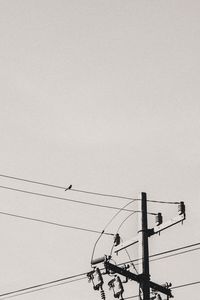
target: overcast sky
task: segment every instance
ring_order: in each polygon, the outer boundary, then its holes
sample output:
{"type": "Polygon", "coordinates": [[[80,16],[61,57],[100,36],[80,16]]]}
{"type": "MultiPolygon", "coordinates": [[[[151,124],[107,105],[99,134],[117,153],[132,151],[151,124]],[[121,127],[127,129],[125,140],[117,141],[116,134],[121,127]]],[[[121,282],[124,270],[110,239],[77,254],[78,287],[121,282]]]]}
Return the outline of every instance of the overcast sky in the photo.
{"type": "MultiPolygon", "coordinates": [[[[200,1],[156,0],[147,1],[139,0],[12,0],[6,1],[0,0],[0,84],[1,160],[0,173],[65,186],[72,184],[74,189],[121,195],[137,198],[145,191],[151,199],[170,201],[185,201],[188,216],[183,226],[177,225],[150,239],[150,254],[194,243],[200,242],[199,227],[200,130],[200,85],[199,81],[200,63],[199,55],[200,51],[200,1]]],[[[1,254],[0,259],[0,294],[76,274],[89,271],[92,250],[98,234],[43,224],[0,215],[1,254]]],[[[116,211],[111,209],[92,207],[0,189],[1,211],[101,231],[116,211]]],[[[189,253],[154,262],[150,264],[151,279],[159,283],[172,282],[174,286],[200,280],[199,271],[200,266],[199,251],[189,253]]],[[[67,300],[99,300],[100,296],[85,279],[57,287],[19,296],[12,299],[27,300],[67,300]]],[[[106,205],[124,206],[129,200],[93,196],[0,178],[1,185],[106,205]]],[[[175,300],[199,300],[200,284],[182,289],[174,290],[175,300]]],[[[177,206],[149,204],[148,210],[152,212],[162,211],[165,221],[177,215],[177,206]]],[[[137,218],[134,214],[122,227],[121,231],[124,241],[137,234],[137,218]]],[[[98,242],[95,255],[108,254],[112,244],[112,237],[105,236],[98,242]]],[[[128,213],[123,211],[108,228],[107,232],[114,232],[128,213]]],[[[132,282],[125,287],[125,296],[138,295],[138,285],[132,282]]],[[[138,258],[137,245],[128,249],[132,258],[138,258]]],[[[119,263],[128,259],[125,253],[113,258],[119,263]]],[[[112,293],[105,287],[107,300],[113,299],[112,293]]],[[[150,227],[155,223],[153,217],[149,216],[150,227]]],[[[138,207],[133,203],[130,209],[138,207]]]]}

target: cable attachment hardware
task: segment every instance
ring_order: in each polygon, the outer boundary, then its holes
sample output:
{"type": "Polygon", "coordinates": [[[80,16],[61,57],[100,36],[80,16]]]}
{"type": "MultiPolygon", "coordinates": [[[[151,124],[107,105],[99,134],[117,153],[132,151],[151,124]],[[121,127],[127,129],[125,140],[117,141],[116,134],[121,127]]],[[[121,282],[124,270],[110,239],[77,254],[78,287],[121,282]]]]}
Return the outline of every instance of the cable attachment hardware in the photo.
{"type": "Polygon", "coordinates": [[[110,291],[112,288],[114,295],[114,297],[119,299],[122,300],[123,300],[123,295],[122,297],[124,290],[123,285],[121,280],[119,276],[117,275],[116,274],[115,278],[114,278],[108,282],[108,284],[110,291]]]}
{"type": "MultiPolygon", "coordinates": [[[[124,264],[122,267],[122,269],[126,270],[130,269],[130,265],[128,264],[124,264]]],[[[126,279],[121,282],[123,283],[127,283],[129,279],[128,278],[127,276],[126,279]]]]}
{"type": "MultiPolygon", "coordinates": [[[[151,299],[152,300],[162,300],[162,298],[160,294],[156,289],[152,288],[152,292],[153,296],[151,299]]],[[[166,283],[161,285],[163,287],[169,289],[169,290],[171,294],[170,286],[171,288],[172,284],[167,282],[166,283]]],[[[169,300],[169,298],[173,297],[172,293],[171,295],[167,295],[167,300],[169,300]]]]}
{"type": "Polygon", "coordinates": [[[90,272],[88,276],[90,281],[92,281],[93,286],[94,290],[100,290],[98,289],[102,288],[104,282],[103,279],[101,272],[99,268],[95,268],[94,271],[90,272]]]}
{"type": "Polygon", "coordinates": [[[178,211],[179,215],[185,214],[185,205],[183,201],[181,201],[178,205],[178,211]]]}
{"type": "Polygon", "coordinates": [[[100,269],[96,267],[93,268],[95,269],[87,274],[88,280],[90,283],[91,281],[93,285],[93,289],[96,290],[100,290],[100,292],[102,300],[106,300],[105,293],[102,287],[104,283],[102,275],[100,269]]]}
{"type": "Polygon", "coordinates": [[[158,226],[162,224],[163,222],[163,218],[161,213],[157,213],[159,214],[156,214],[155,219],[156,226],[158,226]]]}

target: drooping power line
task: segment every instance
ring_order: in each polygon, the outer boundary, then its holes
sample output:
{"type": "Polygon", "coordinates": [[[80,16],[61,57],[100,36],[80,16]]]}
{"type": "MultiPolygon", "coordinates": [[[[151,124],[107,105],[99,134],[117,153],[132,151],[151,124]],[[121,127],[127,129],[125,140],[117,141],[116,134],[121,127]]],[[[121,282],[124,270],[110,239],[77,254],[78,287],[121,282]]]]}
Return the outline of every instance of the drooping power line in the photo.
{"type": "MultiPolygon", "coordinates": [[[[0,294],[0,299],[6,299],[19,296],[26,294],[35,292],[40,291],[46,289],[52,288],[57,286],[66,284],[86,279],[86,277],[85,276],[80,278],[75,279],[65,282],[55,282],[55,285],[45,286],[43,284],[30,287],[14,291],[2,294],[0,294]]],[[[177,289],[186,287],[194,285],[200,284],[200,281],[197,281],[193,282],[187,283],[172,287],[169,289],[177,289]]],[[[139,297],[139,295],[132,295],[134,296],[125,297],[124,300],[135,298],[139,297]]],[[[86,275],[86,272],[85,274],[75,275],[77,277],[79,276],[86,275]]],[[[70,280],[70,277],[69,276],[66,280],[69,278],[70,280]]],[[[49,284],[51,283],[47,283],[47,285],[49,284]]]]}
{"type": "Polygon", "coordinates": [[[200,284],[200,281],[195,281],[197,282],[192,282],[183,284],[178,286],[173,287],[170,289],[176,289],[185,287],[193,285],[200,284]]]}
{"type": "MultiPolygon", "coordinates": [[[[50,187],[56,188],[64,190],[66,189],[66,187],[53,184],[46,183],[38,181],[30,180],[22,178],[12,176],[3,174],[0,174],[0,177],[2,177],[16,180],[26,182],[40,185],[50,187]]],[[[108,197],[119,198],[127,200],[141,200],[139,199],[134,199],[130,197],[128,197],[117,195],[110,194],[104,193],[93,192],[79,189],[75,189],[71,188],[70,190],[76,192],[89,194],[101,196],[108,197]]]]}
{"type": "Polygon", "coordinates": [[[26,294],[31,294],[29,293],[37,292],[47,289],[56,287],[62,285],[78,281],[85,279],[85,277],[81,277],[81,278],[71,280],[66,282],[62,282],[54,284],[55,285],[41,287],[33,290],[30,290],[19,292],[15,294],[13,294],[1,297],[1,296],[0,294],[0,299],[6,299],[19,296],[26,294]]]}
{"type": "Polygon", "coordinates": [[[99,236],[94,244],[91,257],[91,264],[94,256],[94,255],[97,244],[102,236],[104,232],[107,228],[113,221],[121,212],[122,211],[134,201],[135,200],[133,200],[129,202],[123,206],[121,208],[118,212],[114,214],[112,218],[111,218],[105,226],[103,230],[99,236]]]}
{"type": "Polygon", "coordinates": [[[82,273],[70,276],[55,280],[40,284],[35,285],[20,289],[5,293],[1,294],[0,295],[0,299],[11,298],[11,297],[20,296],[20,295],[38,291],[44,289],[46,289],[54,287],[60,285],[66,284],[74,281],[74,278],[76,278],[75,282],[76,281],[81,280],[86,278],[86,276],[87,272],[83,273],[82,273]],[[77,278],[77,277],[81,277],[82,278],[77,278]],[[71,281],[66,281],[69,280],[71,281]]]}
{"type": "MultiPolygon", "coordinates": [[[[54,196],[52,195],[39,193],[25,190],[13,188],[5,186],[0,186],[1,189],[5,189],[13,191],[27,194],[32,195],[48,198],[60,200],[62,201],[66,201],[78,204],[85,205],[93,206],[103,208],[111,209],[120,211],[135,212],[141,212],[130,209],[123,208],[112,206],[104,205],[88,202],[77,200],[62,197],[54,196]]],[[[156,213],[150,212],[147,213],[150,215],[156,215],[156,213]]],[[[135,201],[136,200],[132,200],[131,203],[135,201]]]]}
{"type": "MultiPolygon", "coordinates": [[[[101,231],[85,228],[62,224],[55,222],[48,221],[40,219],[24,216],[16,214],[14,214],[6,212],[0,211],[0,214],[3,215],[17,218],[22,219],[33,221],[56,226],[61,227],[73,229],[78,230],[90,232],[97,233],[101,233],[101,231]]],[[[106,235],[110,235],[112,236],[115,234],[105,232],[102,234],[106,235]]]]}
{"type": "MultiPolygon", "coordinates": [[[[69,191],[73,191],[75,192],[88,194],[106,197],[116,198],[121,199],[130,200],[139,201],[142,199],[136,198],[128,197],[120,195],[109,194],[105,193],[95,192],[79,189],[70,188],[69,191]]],[[[44,186],[56,188],[64,190],[66,190],[66,187],[53,184],[46,183],[39,181],[32,180],[21,178],[3,174],[0,174],[0,177],[7,178],[20,181],[36,184],[44,186]]],[[[176,201],[174,202],[170,201],[152,200],[150,199],[146,201],[157,203],[168,204],[178,204],[180,203],[176,201]]]]}
{"type": "Polygon", "coordinates": [[[168,258],[183,254],[184,254],[195,251],[200,250],[200,247],[196,248],[188,250],[187,250],[172,254],[164,256],[164,257],[157,258],[155,259],[151,259],[150,262],[152,262],[168,258]]]}
{"type": "MultiPolygon", "coordinates": [[[[17,192],[25,193],[30,195],[34,195],[58,200],[71,202],[79,204],[92,206],[111,209],[118,210],[120,210],[120,207],[111,206],[98,204],[94,203],[77,200],[72,199],[63,197],[54,196],[52,195],[39,193],[25,190],[21,189],[12,188],[7,186],[0,186],[1,189],[5,189],[17,192]]],[[[124,211],[133,212],[133,210],[129,209],[123,209],[124,211]]]]}
{"type": "MultiPolygon", "coordinates": [[[[150,255],[149,258],[157,257],[158,256],[167,254],[175,252],[186,249],[193,247],[198,246],[200,245],[200,242],[192,244],[191,244],[177,248],[172,249],[157,253],[150,255]]],[[[185,252],[178,252],[180,253],[170,255],[170,257],[173,256],[178,255],[183,253],[187,253],[187,251],[183,251],[185,252]]],[[[166,258],[168,258],[168,256],[164,256],[163,258],[160,258],[152,260],[150,261],[154,261],[166,258]]],[[[143,260],[140,258],[136,258],[138,259],[134,259],[133,262],[137,262],[143,260]]],[[[192,251],[199,250],[199,248],[195,248],[191,250],[190,249],[190,253],[192,251]]],[[[128,261],[126,262],[122,263],[125,264],[132,262],[133,261],[128,261]]]]}
{"type": "MultiPolygon", "coordinates": [[[[55,286],[67,284],[73,282],[80,281],[78,280],[86,279],[86,276],[88,272],[83,272],[85,273],[82,273],[70,276],[55,280],[40,284],[13,291],[8,292],[6,293],[0,294],[0,299],[4,299],[19,296],[23,294],[30,293],[38,291],[45,289],[52,288],[55,286]]],[[[175,249],[184,249],[186,248],[195,246],[200,244],[199,242],[194,244],[184,246],[179,248],[169,250],[151,255],[150,257],[159,256],[157,255],[162,255],[169,251],[178,251],[175,249]]],[[[196,281],[194,282],[188,283],[173,287],[170,289],[176,289],[195,284],[199,284],[200,282],[200,281],[196,281]]],[[[138,295],[134,295],[134,296],[123,298],[125,299],[129,299],[133,298],[138,297],[138,295]]],[[[137,259],[133,261],[137,261],[141,259],[137,259]]]]}

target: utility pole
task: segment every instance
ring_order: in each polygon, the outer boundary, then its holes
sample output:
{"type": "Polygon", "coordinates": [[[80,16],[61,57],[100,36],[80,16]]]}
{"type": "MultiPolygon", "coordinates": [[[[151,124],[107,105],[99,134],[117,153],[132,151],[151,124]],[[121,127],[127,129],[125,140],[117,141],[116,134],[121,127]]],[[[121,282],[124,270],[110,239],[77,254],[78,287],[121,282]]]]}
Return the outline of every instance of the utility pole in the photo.
{"type": "Polygon", "coordinates": [[[141,282],[141,289],[143,293],[143,300],[150,300],[150,285],[149,280],[150,282],[149,265],[149,256],[148,237],[148,229],[147,210],[147,196],[145,192],[141,193],[141,228],[138,232],[139,238],[140,243],[141,241],[140,249],[141,247],[142,267],[142,273],[141,275],[143,280],[141,282]]]}
{"type": "MultiPolygon", "coordinates": [[[[104,276],[106,274],[118,274],[122,276],[126,279],[123,283],[127,283],[128,279],[136,281],[139,285],[142,292],[142,300],[149,300],[154,299],[157,297],[161,299],[160,293],[165,294],[168,299],[173,297],[171,293],[171,283],[167,283],[163,285],[158,284],[150,280],[149,261],[149,254],[148,239],[155,234],[160,234],[160,232],[179,223],[183,223],[186,217],[185,214],[185,206],[183,201],[178,203],[178,213],[179,215],[163,223],[163,219],[161,213],[156,214],[156,226],[152,228],[148,229],[147,194],[143,192],[141,194],[141,201],[139,204],[139,211],[140,215],[138,220],[139,226],[137,235],[129,240],[122,243],[117,243],[114,248],[114,252],[117,254],[122,250],[137,243],[139,244],[139,257],[141,257],[141,268],[139,274],[135,274],[127,270],[129,266],[119,267],[118,265],[110,263],[111,256],[105,256],[92,260],[91,263],[94,269],[87,274],[89,281],[92,281],[94,290],[101,290],[101,297],[105,300],[105,294],[102,288],[103,284],[103,278],[100,269],[95,266],[96,265],[103,262],[105,270],[104,276]],[[150,291],[156,295],[158,295],[150,299],[150,291]],[[97,278],[97,283],[95,279],[95,278],[97,278]]],[[[122,295],[124,291],[120,277],[116,275],[117,276],[108,283],[109,287],[114,290],[114,297],[120,300],[124,300],[122,295]]]]}

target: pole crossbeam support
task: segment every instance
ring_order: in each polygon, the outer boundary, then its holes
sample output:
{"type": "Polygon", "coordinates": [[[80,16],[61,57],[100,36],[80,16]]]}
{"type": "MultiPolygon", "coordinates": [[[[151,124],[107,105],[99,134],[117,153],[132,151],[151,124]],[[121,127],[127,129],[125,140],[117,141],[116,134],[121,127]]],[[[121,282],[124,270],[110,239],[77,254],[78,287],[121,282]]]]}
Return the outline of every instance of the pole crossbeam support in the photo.
{"type": "MultiPolygon", "coordinates": [[[[107,271],[109,271],[108,270],[123,276],[131,280],[133,280],[141,284],[147,279],[143,278],[146,277],[142,274],[140,274],[138,275],[133,273],[117,266],[107,261],[105,261],[104,264],[107,271]]],[[[171,290],[167,288],[152,281],[149,281],[150,288],[152,288],[152,289],[167,295],[167,296],[172,297],[171,290]]]]}
{"type": "Polygon", "coordinates": [[[138,275],[126,270],[126,269],[121,268],[116,265],[113,264],[107,261],[104,262],[105,268],[106,270],[113,271],[111,272],[117,273],[127,278],[135,281],[139,283],[140,283],[140,275],[138,275]]]}
{"type": "Polygon", "coordinates": [[[174,297],[173,296],[170,289],[158,284],[154,282],[150,281],[150,287],[154,290],[162,293],[170,297],[174,297]]]}
{"type": "MultiPolygon", "coordinates": [[[[172,226],[182,222],[186,219],[185,214],[181,214],[180,216],[176,217],[173,218],[158,226],[156,226],[152,228],[147,230],[148,236],[149,237],[150,237],[155,234],[159,233],[164,230],[167,229],[172,226]]],[[[122,243],[117,246],[114,247],[114,252],[117,253],[122,250],[126,249],[126,248],[135,244],[138,243],[138,235],[129,240],[122,243]]],[[[141,232],[142,230],[138,231],[141,232]]]]}
{"type": "Polygon", "coordinates": [[[134,237],[131,239],[123,243],[120,243],[118,246],[114,247],[114,252],[117,253],[122,250],[128,247],[137,243],[138,243],[138,236],[134,237]]]}
{"type": "Polygon", "coordinates": [[[185,214],[180,214],[182,215],[173,218],[158,226],[156,226],[153,228],[149,230],[149,236],[153,235],[157,233],[159,233],[164,230],[172,226],[184,221],[185,219],[185,214]]]}

